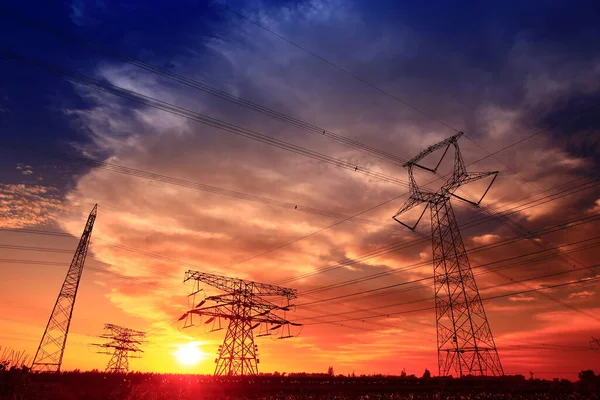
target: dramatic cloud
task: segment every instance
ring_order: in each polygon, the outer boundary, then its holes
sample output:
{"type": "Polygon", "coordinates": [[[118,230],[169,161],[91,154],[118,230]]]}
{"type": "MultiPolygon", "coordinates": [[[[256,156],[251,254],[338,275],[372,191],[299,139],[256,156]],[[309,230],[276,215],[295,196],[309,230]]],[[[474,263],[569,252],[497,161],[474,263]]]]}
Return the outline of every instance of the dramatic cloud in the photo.
{"type": "MultiPolygon", "coordinates": [[[[397,237],[400,228],[387,222],[404,198],[368,213],[370,220],[381,221],[381,226],[345,223],[290,245],[285,244],[319,230],[337,221],[310,215],[94,169],[78,179],[76,187],[67,195],[70,201],[93,198],[101,204],[97,238],[159,254],[187,263],[188,267],[150,259],[97,243],[94,249],[118,273],[139,278],[137,283],[119,283],[106,295],[118,307],[158,322],[174,317],[163,305],[167,301],[183,309],[182,299],[167,287],[147,284],[159,273],[166,274],[161,283],[176,288],[187,267],[271,282],[313,271],[336,262],[357,257],[398,240],[415,240],[407,234],[397,237]]],[[[406,189],[360,176],[159,111],[132,105],[107,95],[83,90],[89,108],[68,110],[93,141],[95,148],[84,149],[91,154],[109,154],[109,162],[201,183],[351,215],[403,193],[406,189]]],[[[391,101],[246,21],[235,20],[223,27],[223,34],[206,42],[213,80],[229,92],[278,109],[407,158],[449,133],[409,108],[397,106],[391,101]]],[[[402,84],[404,97],[429,105],[428,112],[462,126],[452,115],[458,108],[441,106],[445,97],[424,99],[422,86],[431,84],[401,70],[403,64],[414,63],[414,48],[391,45],[404,37],[419,41],[419,34],[401,30],[374,32],[366,30],[367,23],[353,6],[334,2],[309,2],[294,8],[260,8],[253,16],[270,28],[293,38],[302,31],[301,43],[323,55],[340,45],[333,54],[361,54],[356,57],[340,56],[342,64],[393,91],[402,84]],[[378,66],[388,58],[398,63],[394,72],[378,76],[378,66]],[[349,36],[355,49],[369,48],[369,52],[350,53],[349,36]],[[332,38],[323,44],[323,36],[332,38]]],[[[537,221],[534,230],[576,215],[574,210],[589,193],[547,201],[536,193],[578,177],[592,162],[562,149],[560,143],[544,135],[498,156],[470,168],[477,170],[501,169],[503,173],[485,201],[492,210],[515,209],[509,220],[520,222],[537,221]]],[[[491,95],[484,97],[456,85],[454,97],[477,95],[483,101],[471,111],[459,106],[474,135],[472,141],[484,144],[490,152],[520,139],[532,120],[526,109],[551,109],[552,102],[575,88],[583,87],[597,78],[591,73],[573,83],[562,70],[571,66],[539,63],[533,55],[539,51],[521,40],[509,54],[515,78],[520,78],[522,97],[510,104],[491,95]]],[[[404,172],[355,150],[335,144],[130,67],[105,64],[96,73],[113,84],[203,113],[404,179],[404,172]]],[[[415,359],[431,352],[431,342],[374,324],[367,324],[371,340],[338,342],[333,335],[303,337],[290,345],[314,354],[324,354],[321,369],[331,357],[347,368],[385,357],[398,337],[410,344],[415,359]]],[[[325,299],[431,275],[429,242],[424,240],[416,257],[412,248],[338,268],[337,272],[290,283],[300,289],[321,286],[424,261],[422,266],[412,271],[320,293],[317,298],[325,299]]],[[[353,307],[361,309],[431,298],[433,289],[426,283],[412,287],[413,291],[383,292],[383,296],[352,300],[353,307]]],[[[474,246],[490,245],[515,235],[514,231],[494,221],[464,233],[474,246]]],[[[334,313],[326,321],[349,319],[370,315],[346,309],[344,303],[334,302],[327,314],[310,307],[298,307],[299,320],[334,313]]],[[[493,287],[507,278],[489,273],[481,277],[482,296],[519,291],[523,286],[493,287]]],[[[186,65],[182,72],[207,69],[205,58],[185,56],[175,64],[186,65]]],[[[481,157],[481,149],[463,138],[463,154],[467,162],[481,157]]],[[[474,257],[478,264],[508,257],[505,248],[474,257]]],[[[509,303],[552,303],[532,295],[517,295],[506,298],[509,303]]],[[[537,246],[526,241],[513,245],[511,255],[531,253],[537,246]]],[[[517,325],[492,324],[498,337],[519,329],[517,325]]],[[[514,321],[523,320],[533,308],[506,308],[515,312],[514,321]]],[[[542,269],[526,273],[505,272],[516,281],[539,274],[542,269]]],[[[80,229],[80,217],[62,224],[71,233],[80,229]]],[[[472,212],[460,205],[456,207],[462,222],[472,212]]],[[[527,289],[556,281],[546,280],[525,283],[527,289]]],[[[489,87],[501,99],[502,84],[489,87]]],[[[542,246],[557,245],[553,238],[543,238],[542,246]]],[[[436,336],[431,320],[427,340],[436,336]]],[[[483,79],[479,71],[468,79],[483,79]]],[[[331,332],[345,331],[340,323],[331,332]]],[[[554,262],[552,268],[561,269],[560,262],[554,262]]],[[[480,193],[485,187],[468,189],[480,193]]],[[[566,300],[576,296],[564,293],[566,300]]]]}
{"type": "MultiPolygon", "coordinates": [[[[132,66],[106,60],[87,72],[115,85],[357,165],[356,171],[341,169],[298,154],[104,93],[76,86],[78,100],[61,110],[85,140],[68,140],[75,152],[131,169],[125,174],[96,168],[74,174],[63,198],[46,186],[1,185],[3,226],[22,227],[55,220],[62,229],[78,237],[92,202],[100,205],[91,248],[105,279],[95,278],[95,286],[116,310],[149,324],[169,354],[187,340],[201,340],[202,352],[213,353],[222,338],[199,329],[178,331],[175,321],[186,309],[188,288],[180,282],[188,268],[272,283],[282,282],[299,290],[296,312],[287,315],[305,324],[298,338],[261,343],[262,367],[269,371],[296,370],[323,371],[333,363],[339,373],[398,373],[405,367],[419,376],[426,367],[435,371],[435,326],[429,214],[414,233],[390,219],[406,200],[407,187],[362,175],[357,170],[366,168],[407,182],[406,172],[396,164],[308,132],[132,66]],[[177,179],[135,176],[134,169],[177,179]],[[360,218],[342,219],[360,213],[360,218]]],[[[430,35],[387,19],[383,21],[353,2],[311,0],[282,6],[259,2],[238,4],[244,14],[395,95],[395,100],[229,12],[212,33],[177,45],[179,53],[167,60],[158,55],[138,54],[187,76],[407,160],[430,145],[453,134],[446,124],[466,130],[460,144],[465,162],[472,171],[501,171],[480,209],[453,199],[453,205],[478,283],[485,304],[507,373],[522,373],[524,362],[540,365],[545,356],[520,347],[519,339],[553,333],[561,345],[582,341],[597,324],[591,316],[597,294],[588,283],[538,292],[530,292],[553,284],[595,276],[591,266],[599,254],[596,241],[582,242],[600,235],[593,216],[600,210],[599,192],[589,171],[597,171],[598,151],[578,151],[599,133],[600,122],[574,138],[555,122],[566,111],[565,99],[599,93],[600,58],[572,59],[566,48],[548,43],[539,46],[533,32],[498,32],[488,27],[468,44],[459,39],[463,32],[430,35]],[[582,311],[575,316],[552,310],[563,307],[582,311]],[[568,327],[558,316],[573,322],[568,327]]],[[[92,21],[85,4],[74,1],[71,18],[78,26],[92,21]]],[[[459,195],[471,199],[484,192],[488,181],[462,189],[459,195]]],[[[449,152],[439,170],[442,175],[451,171],[453,153],[449,152]]],[[[19,174],[32,175],[35,168],[20,163],[19,174]]],[[[435,177],[418,171],[419,184],[435,177]]],[[[155,369],[156,358],[143,369],[155,369]]],[[[439,181],[426,185],[433,191],[439,181]]]]}
{"type": "MultiPolygon", "coordinates": [[[[7,228],[21,228],[29,226],[34,226],[56,221],[65,209],[62,199],[56,188],[38,185],[10,184],[0,184],[0,220],[0,227],[7,228]]],[[[26,165],[21,171],[31,171],[31,169],[25,169],[26,165]]]]}

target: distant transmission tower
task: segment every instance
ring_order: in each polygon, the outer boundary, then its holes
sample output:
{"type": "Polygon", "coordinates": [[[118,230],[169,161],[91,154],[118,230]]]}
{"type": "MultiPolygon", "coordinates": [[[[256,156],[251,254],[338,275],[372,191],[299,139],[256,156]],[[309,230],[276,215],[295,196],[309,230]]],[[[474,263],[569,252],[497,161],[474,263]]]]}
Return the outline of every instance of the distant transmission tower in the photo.
{"type": "Polygon", "coordinates": [[[403,165],[408,171],[410,187],[410,197],[393,218],[409,229],[414,230],[428,208],[431,210],[431,218],[436,316],[439,375],[444,376],[450,375],[452,371],[459,376],[472,375],[503,375],[503,371],[492,334],[478,290],[450,200],[451,196],[471,204],[478,206],[490,188],[497,176],[498,172],[467,172],[457,142],[463,132],[459,133],[426,149],[414,158],[403,165]],[[435,174],[450,147],[454,147],[455,153],[453,173],[437,192],[421,190],[418,186],[413,175],[413,166],[435,174]],[[456,195],[455,191],[461,186],[490,176],[494,176],[479,201],[473,202],[456,195]],[[399,220],[398,216],[423,203],[425,207],[414,225],[410,226],[399,220]],[[419,164],[422,159],[439,149],[445,149],[442,156],[434,168],[429,168],[419,164]]]}
{"type": "Polygon", "coordinates": [[[592,336],[590,343],[590,348],[593,350],[599,350],[600,348],[600,339],[593,337],[592,336]]]}
{"type": "Polygon", "coordinates": [[[145,337],[145,332],[138,331],[131,329],[111,324],[105,324],[105,333],[99,337],[110,341],[108,343],[98,344],[92,344],[104,349],[97,353],[112,355],[107,365],[106,371],[113,372],[129,372],[129,358],[141,358],[136,354],[144,351],[138,347],[142,344],[145,337]]]}
{"type": "Polygon", "coordinates": [[[97,212],[97,205],[95,205],[92,210],[89,216],[84,230],[52,312],[36,353],[33,360],[32,366],[32,370],[37,371],[46,371],[59,372],[61,367],[66,343],[78,288],[82,274],[90,240],[97,212]]]}
{"type": "Polygon", "coordinates": [[[258,375],[258,350],[254,342],[254,329],[258,330],[257,337],[279,333],[279,339],[291,338],[290,326],[300,326],[300,324],[293,323],[275,314],[276,311],[289,311],[290,306],[289,301],[297,297],[296,290],[260,283],[193,271],[188,271],[185,275],[184,283],[192,279],[196,282],[195,289],[190,296],[192,302],[192,308],[179,319],[185,321],[185,328],[193,325],[193,316],[207,317],[205,324],[212,324],[211,332],[223,329],[220,319],[229,320],[227,331],[223,343],[220,347],[216,361],[215,375],[221,376],[258,375]],[[225,292],[224,294],[206,297],[197,304],[196,297],[202,290],[200,286],[201,282],[225,292]],[[272,302],[278,297],[283,298],[285,305],[279,305],[272,302]],[[209,301],[215,305],[204,306],[209,301]]]}

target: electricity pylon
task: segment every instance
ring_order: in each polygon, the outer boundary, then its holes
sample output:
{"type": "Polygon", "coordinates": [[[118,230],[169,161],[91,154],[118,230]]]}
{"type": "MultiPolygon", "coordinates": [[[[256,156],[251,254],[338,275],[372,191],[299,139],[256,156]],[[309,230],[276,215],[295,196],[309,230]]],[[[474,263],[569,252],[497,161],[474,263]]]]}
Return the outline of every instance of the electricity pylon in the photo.
{"type": "Polygon", "coordinates": [[[599,350],[600,348],[600,339],[593,337],[592,336],[590,343],[590,348],[593,350],[599,350]]]}
{"type": "Polygon", "coordinates": [[[457,142],[463,132],[460,133],[429,147],[403,165],[408,171],[410,190],[410,197],[393,218],[409,229],[414,230],[428,208],[431,212],[431,219],[436,317],[439,374],[446,377],[452,371],[459,376],[472,375],[503,375],[503,369],[473,274],[451,203],[450,198],[454,197],[476,206],[480,204],[492,185],[499,172],[467,172],[457,142]],[[436,192],[419,189],[413,174],[413,166],[435,174],[450,147],[454,147],[455,154],[453,173],[436,192]],[[454,193],[461,186],[493,175],[493,178],[478,202],[472,202],[454,193]],[[410,226],[399,220],[398,216],[423,203],[426,205],[414,225],[410,226]],[[422,159],[439,149],[445,149],[442,156],[434,168],[429,168],[419,164],[422,159]]]}
{"type": "Polygon", "coordinates": [[[193,325],[193,316],[208,317],[204,324],[212,324],[211,332],[221,330],[221,319],[230,320],[223,343],[219,348],[215,371],[215,376],[258,375],[258,349],[254,342],[254,330],[258,328],[258,337],[271,335],[280,331],[279,339],[292,338],[290,326],[300,326],[300,324],[293,323],[275,314],[276,311],[290,311],[290,300],[297,298],[296,290],[250,281],[194,271],[186,271],[184,282],[195,280],[195,288],[190,295],[192,303],[191,309],[181,316],[179,320],[185,320],[185,328],[193,325]],[[226,293],[206,297],[197,304],[196,296],[204,290],[200,288],[201,282],[216,288],[226,293]],[[282,298],[286,305],[278,305],[273,302],[276,297],[282,298]],[[215,305],[204,306],[207,301],[215,305]]]}
{"type": "Polygon", "coordinates": [[[64,352],[72,316],[77,293],[85,262],[93,227],[97,213],[97,203],[93,208],[90,214],[66,276],[43,335],[33,360],[32,366],[32,370],[37,371],[43,371],[60,372],[64,352]]]}
{"type": "Polygon", "coordinates": [[[105,333],[98,337],[110,340],[110,342],[101,344],[92,344],[105,349],[97,353],[112,355],[106,367],[106,371],[124,373],[129,371],[129,358],[140,358],[137,353],[144,352],[139,347],[143,342],[145,336],[145,332],[138,331],[131,329],[111,324],[105,324],[105,333]]]}

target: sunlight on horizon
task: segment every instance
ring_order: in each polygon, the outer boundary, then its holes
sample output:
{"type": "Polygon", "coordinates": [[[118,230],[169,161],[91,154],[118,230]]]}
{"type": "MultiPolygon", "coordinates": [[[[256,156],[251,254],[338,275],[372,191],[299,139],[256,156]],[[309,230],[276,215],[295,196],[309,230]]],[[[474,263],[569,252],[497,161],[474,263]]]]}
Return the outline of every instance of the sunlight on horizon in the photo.
{"type": "Polygon", "coordinates": [[[190,342],[190,343],[179,345],[177,350],[173,352],[173,354],[177,360],[180,365],[187,366],[191,366],[196,365],[203,361],[207,358],[207,353],[199,349],[201,342],[190,342]]]}

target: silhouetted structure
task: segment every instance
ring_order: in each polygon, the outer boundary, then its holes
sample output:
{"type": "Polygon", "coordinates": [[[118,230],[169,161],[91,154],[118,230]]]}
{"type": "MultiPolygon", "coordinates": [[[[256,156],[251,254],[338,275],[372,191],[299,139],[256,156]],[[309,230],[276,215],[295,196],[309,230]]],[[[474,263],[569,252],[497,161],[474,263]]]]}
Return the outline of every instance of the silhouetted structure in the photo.
{"type": "Polygon", "coordinates": [[[194,291],[190,295],[192,303],[191,310],[182,315],[181,320],[185,320],[185,327],[193,326],[193,315],[209,318],[203,323],[212,325],[211,332],[223,329],[221,319],[230,320],[223,343],[219,348],[218,356],[216,361],[215,375],[233,376],[242,375],[258,375],[258,350],[254,342],[254,330],[258,329],[258,337],[271,335],[280,331],[279,339],[292,337],[290,330],[290,325],[299,326],[275,314],[276,311],[288,311],[290,306],[289,301],[297,297],[296,290],[250,281],[194,271],[188,271],[185,275],[184,283],[192,279],[196,282],[194,291]],[[197,304],[196,297],[203,289],[199,288],[201,283],[209,285],[225,292],[224,294],[206,297],[197,304]],[[286,303],[283,307],[272,302],[272,297],[282,297],[286,303]],[[208,301],[215,305],[204,306],[208,301]]]}
{"type": "Polygon", "coordinates": [[[502,367],[468,258],[450,200],[451,196],[474,205],[479,205],[495,180],[498,172],[467,172],[457,142],[464,133],[460,132],[455,135],[428,148],[402,166],[408,169],[410,189],[410,197],[393,218],[409,229],[414,230],[427,209],[431,209],[431,219],[437,335],[438,359],[439,374],[443,376],[450,375],[452,371],[459,376],[472,375],[503,375],[502,367]],[[426,191],[419,188],[413,174],[413,166],[435,174],[450,147],[454,147],[455,153],[453,172],[437,192],[426,191]],[[461,186],[490,176],[494,177],[478,202],[473,202],[456,195],[455,191],[461,186]],[[425,206],[414,226],[408,226],[396,217],[423,203],[425,206]],[[445,149],[442,156],[434,169],[418,164],[427,156],[440,149],[445,149]]]}
{"type": "Polygon", "coordinates": [[[106,349],[97,353],[112,355],[106,367],[106,371],[113,372],[129,372],[129,358],[141,358],[136,354],[144,351],[139,348],[145,336],[145,332],[138,331],[131,329],[111,324],[105,324],[105,333],[98,337],[110,340],[110,342],[101,344],[92,344],[101,348],[106,349]]]}
{"type": "Polygon", "coordinates": [[[592,336],[590,343],[590,348],[593,350],[599,350],[600,348],[600,339],[593,337],[592,336]]]}
{"type": "Polygon", "coordinates": [[[33,360],[32,366],[32,370],[37,371],[52,371],[59,372],[61,367],[63,357],[76,297],[85,262],[93,227],[97,213],[97,205],[95,205],[92,210],[89,216],[78,246],[76,250],[72,261],[41,340],[33,360]]]}

